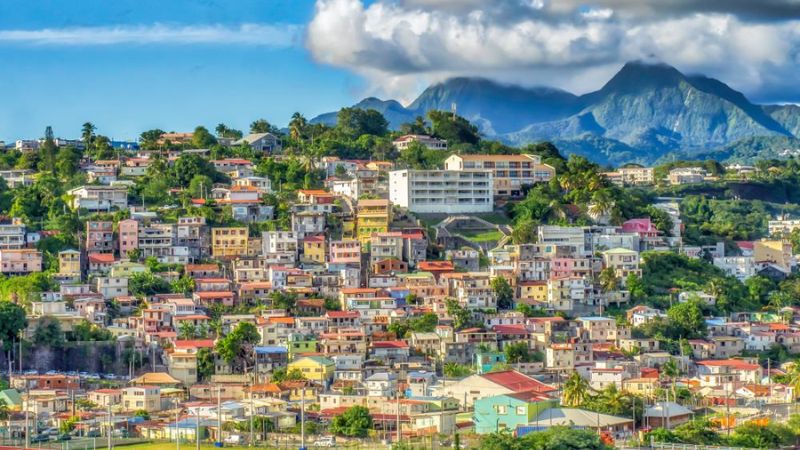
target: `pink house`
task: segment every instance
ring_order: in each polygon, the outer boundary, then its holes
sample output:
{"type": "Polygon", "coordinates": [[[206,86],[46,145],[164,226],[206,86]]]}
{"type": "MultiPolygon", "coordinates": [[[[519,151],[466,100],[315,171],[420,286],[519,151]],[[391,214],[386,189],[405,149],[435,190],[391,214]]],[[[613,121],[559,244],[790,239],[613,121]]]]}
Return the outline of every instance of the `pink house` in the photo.
{"type": "Polygon", "coordinates": [[[550,266],[550,277],[553,279],[576,276],[592,275],[592,269],[591,260],[588,258],[552,258],[550,266]]]}
{"type": "Polygon", "coordinates": [[[654,223],[648,218],[641,218],[639,219],[632,219],[625,222],[622,225],[623,232],[628,233],[635,233],[639,234],[640,238],[657,237],[659,233],[654,223]]]}
{"type": "Polygon", "coordinates": [[[138,249],[138,221],[131,219],[126,219],[119,221],[119,248],[121,258],[127,258],[128,251],[138,249]]]}

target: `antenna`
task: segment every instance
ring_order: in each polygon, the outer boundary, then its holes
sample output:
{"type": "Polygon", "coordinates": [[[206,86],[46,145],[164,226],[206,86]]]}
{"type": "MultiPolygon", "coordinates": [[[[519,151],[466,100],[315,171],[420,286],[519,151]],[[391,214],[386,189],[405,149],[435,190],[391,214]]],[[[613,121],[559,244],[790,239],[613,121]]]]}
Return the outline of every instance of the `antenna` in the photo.
{"type": "Polygon", "coordinates": [[[457,104],[456,102],[452,102],[451,105],[452,119],[454,122],[456,118],[457,108],[457,104]]]}

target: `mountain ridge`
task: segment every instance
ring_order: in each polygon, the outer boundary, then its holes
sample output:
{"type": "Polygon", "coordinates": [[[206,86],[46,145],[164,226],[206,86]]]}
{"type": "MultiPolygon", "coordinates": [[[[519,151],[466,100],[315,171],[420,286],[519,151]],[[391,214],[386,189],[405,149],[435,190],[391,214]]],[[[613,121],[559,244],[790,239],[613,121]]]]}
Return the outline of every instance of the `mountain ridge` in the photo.
{"type": "MultiPolygon", "coordinates": [[[[581,95],[545,86],[532,88],[500,83],[484,78],[456,77],[429,86],[412,102],[405,107],[395,100],[382,100],[372,97],[362,100],[353,107],[376,109],[384,114],[394,130],[431,110],[450,110],[455,103],[457,113],[478,125],[484,135],[514,145],[522,145],[547,140],[561,142],[567,150],[576,149],[603,163],[652,162],[671,152],[713,154],[717,150],[748,139],[760,139],[764,142],[795,142],[775,137],[800,138],[800,105],[758,105],[722,81],[702,75],[686,75],[668,64],[633,61],[627,63],[598,90],[581,95]]],[[[335,124],[336,113],[327,113],[314,118],[311,122],[335,124]]]]}

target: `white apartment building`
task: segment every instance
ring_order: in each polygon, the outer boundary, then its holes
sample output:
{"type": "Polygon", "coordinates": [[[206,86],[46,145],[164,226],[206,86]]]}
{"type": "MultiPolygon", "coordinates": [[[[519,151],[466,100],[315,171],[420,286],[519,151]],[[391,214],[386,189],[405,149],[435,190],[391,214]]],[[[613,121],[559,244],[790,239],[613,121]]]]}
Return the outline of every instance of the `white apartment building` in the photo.
{"type": "Polygon", "coordinates": [[[439,213],[456,214],[489,212],[493,211],[492,182],[492,176],[490,171],[484,170],[441,171],[435,170],[402,170],[389,172],[389,196],[391,203],[418,213],[439,213]]]}
{"type": "Polygon", "coordinates": [[[267,260],[273,260],[285,262],[295,262],[298,252],[298,239],[294,232],[280,231],[268,231],[262,233],[262,251],[267,260]]]}
{"type": "Polygon", "coordinates": [[[713,264],[723,270],[728,275],[733,276],[742,281],[755,275],[756,269],[755,258],[751,256],[738,256],[734,257],[715,257],[713,260],[713,264]]]}
{"type": "Polygon", "coordinates": [[[768,223],[768,228],[770,236],[778,236],[787,235],[797,228],[800,228],[800,219],[789,219],[784,217],[780,217],[774,220],[770,220],[768,223]]]}
{"type": "Polygon", "coordinates": [[[705,169],[698,167],[685,167],[679,168],[672,169],[669,173],[668,180],[671,185],[677,185],[697,183],[703,182],[708,174],[705,169]]]}
{"type": "Polygon", "coordinates": [[[127,188],[123,186],[99,186],[92,185],[79,187],[72,189],[67,192],[70,197],[70,206],[74,209],[85,209],[91,211],[105,211],[113,208],[124,209],[128,207],[127,194],[127,188]]]}
{"type": "Polygon", "coordinates": [[[19,223],[7,224],[0,225],[0,249],[20,249],[24,247],[26,243],[26,225],[19,223]]]}
{"type": "Polygon", "coordinates": [[[606,176],[612,183],[619,185],[652,185],[655,181],[653,168],[643,167],[622,167],[613,172],[607,172],[602,175],[606,176]]]}
{"type": "Polygon", "coordinates": [[[393,145],[399,150],[407,149],[413,142],[418,142],[427,148],[433,150],[447,150],[447,141],[426,135],[404,135],[394,140],[393,145]]]}
{"type": "Polygon", "coordinates": [[[452,155],[445,160],[445,170],[459,170],[457,171],[482,169],[492,171],[493,189],[494,195],[498,197],[523,197],[523,187],[550,181],[556,175],[555,170],[552,166],[542,163],[540,156],[527,154],[517,155],[502,155],[474,154],[472,155],[452,155]]]}
{"type": "MultiPolygon", "coordinates": [[[[543,244],[547,244],[570,247],[580,255],[587,255],[591,253],[591,245],[587,245],[587,234],[585,229],[581,227],[570,227],[554,225],[546,225],[538,227],[537,231],[538,243],[543,244]]],[[[591,244],[591,238],[589,237],[588,244],[591,244]]]]}

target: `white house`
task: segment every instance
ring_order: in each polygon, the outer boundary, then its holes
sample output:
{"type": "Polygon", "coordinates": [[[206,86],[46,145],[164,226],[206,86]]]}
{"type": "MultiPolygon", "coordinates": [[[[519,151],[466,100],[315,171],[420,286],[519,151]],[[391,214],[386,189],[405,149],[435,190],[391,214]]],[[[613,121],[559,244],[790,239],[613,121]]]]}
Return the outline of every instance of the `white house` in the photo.
{"type": "Polygon", "coordinates": [[[492,175],[488,170],[443,171],[438,170],[402,170],[389,172],[389,196],[391,203],[407,209],[413,212],[426,213],[443,213],[454,214],[491,212],[493,208],[492,175]]]}

